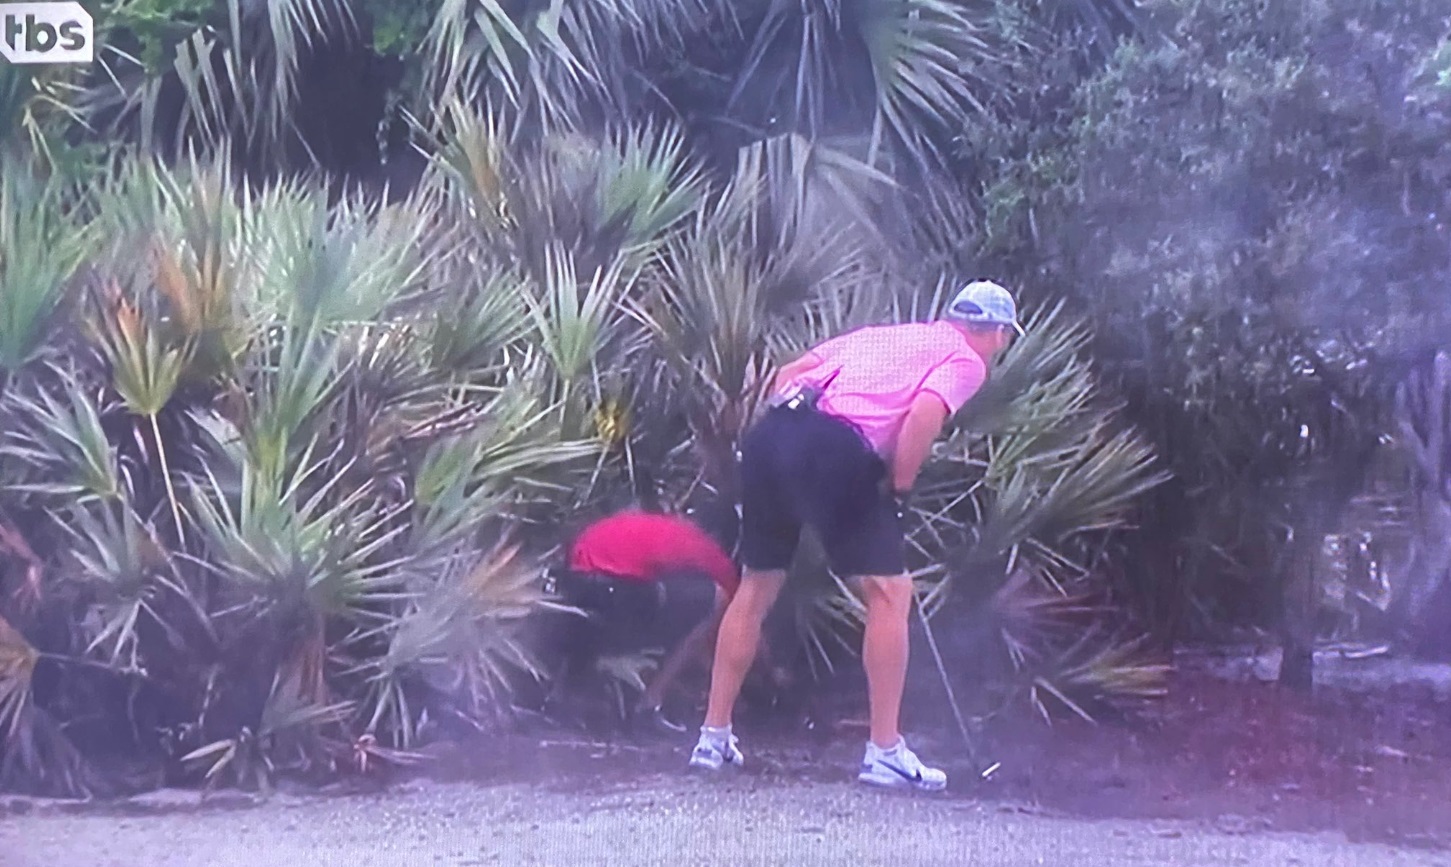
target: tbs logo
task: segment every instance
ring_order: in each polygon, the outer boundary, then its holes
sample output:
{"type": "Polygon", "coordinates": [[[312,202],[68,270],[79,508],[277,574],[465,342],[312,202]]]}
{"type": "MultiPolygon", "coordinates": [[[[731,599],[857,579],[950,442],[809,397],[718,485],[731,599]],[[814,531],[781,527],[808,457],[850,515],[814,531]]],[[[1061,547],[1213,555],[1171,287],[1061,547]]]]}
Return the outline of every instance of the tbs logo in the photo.
{"type": "Polygon", "coordinates": [[[0,55],[13,64],[88,63],[93,61],[94,24],[91,15],[77,2],[0,3],[0,55]]]}

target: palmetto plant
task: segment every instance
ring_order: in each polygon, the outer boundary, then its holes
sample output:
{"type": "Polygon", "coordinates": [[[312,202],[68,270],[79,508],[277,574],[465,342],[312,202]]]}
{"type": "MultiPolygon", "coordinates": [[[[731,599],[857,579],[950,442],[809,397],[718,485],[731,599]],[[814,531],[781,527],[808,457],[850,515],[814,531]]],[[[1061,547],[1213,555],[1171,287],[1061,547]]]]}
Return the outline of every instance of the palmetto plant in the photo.
{"type": "Polygon", "coordinates": [[[234,736],[213,742],[189,752],[181,760],[202,772],[208,790],[224,781],[240,786],[265,791],[270,789],[278,769],[304,769],[327,761],[330,753],[337,755],[339,744],[335,738],[330,742],[321,732],[342,727],[352,706],[350,701],[323,705],[311,700],[296,679],[284,680],[280,676],[272,683],[257,728],[245,727],[234,736]]]}
{"type": "Polygon", "coordinates": [[[415,577],[411,603],[385,627],[386,650],[363,666],[367,676],[366,703],[369,727],[385,731],[398,748],[408,749],[423,735],[429,717],[411,708],[419,704],[435,707],[435,715],[461,719],[476,727],[504,707],[512,676],[519,671],[534,677],[543,676],[539,664],[514,637],[515,627],[546,601],[536,575],[516,546],[503,542],[493,548],[461,547],[439,563],[440,572],[415,577]]]}
{"type": "MultiPolygon", "coordinates": [[[[1027,696],[1046,713],[1048,708],[1081,714],[1160,692],[1166,670],[1132,633],[1118,630],[1109,601],[1117,591],[1105,569],[1104,543],[1132,523],[1137,502],[1166,478],[1143,436],[1115,420],[1116,406],[1101,395],[1083,353],[1087,333],[1055,307],[1029,317],[1028,336],[1019,340],[995,368],[987,386],[962,409],[948,438],[938,444],[922,471],[910,512],[909,557],[923,615],[948,642],[950,659],[1001,659],[999,668],[979,661],[971,671],[958,671],[989,709],[988,695],[1027,696]]],[[[820,661],[829,665],[863,623],[864,611],[840,582],[819,574],[824,565],[807,559],[809,593],[798,616],[820,661]]]]}
{"type": "MultiPolygon", "coordinates": [[[[197,163],[186,170],[126,167],[120,185],[99,190],[92,218],[132,238],[150,238],[157,253],[136,263],[103,246],[88,259],[96,284],[68,284],[56,315],[92,352],[28,363],[5,391],[0,508],[17,519],[16,539],[47,552],[38,613],[16,621],[15,662],[3,671],[9,760],[22,763],[41,754],[17,751],[41,735],[65,741],[32,707],[33,682],[20,639],[30,629],[101,676],[138,682],[181,772],[196,765],[209,779],[264,784],[274,763],[301,754],[318,763],[367,739],[376,758],[413,743],[429,719],[485,720],[502,708],[502,672],[534,669],[517,637],[519,623],[543,601],[534,560],[539,543],[500,555],[494,545],[533,503],[569,489],[600,455],[596,439],[567,433],[557,387],[561,347],[547,342],[559,311],[544,306],[503,328],[492,319],[452,320],[448,340],[467,353],[441,356],[432,302],[461,270],[451,257],[469,254],[430,243],[422,229],[439,223],[437,200],[427,193],[390,208],[322,209],[316,188],[292,183],[256,196],[215,196],[219,169],[197,163]],[[62,629],[48,615],[79,595],[86,616],[62,629]],[[210,330],[217,352],[201,365],[193,347],[210,330]],[[158,183],[153,197],[137,179],[150,174],[158,183]],[[94,285],[126,288],[87,296],[94,285]]],[[[510,291],[517,312],[545,289],[505,277],[520,267],[506,262],[483,286],[510,291]]],[[[502,305],[478,293],[469,304],[502,305]]],[[[64,245],[48,251],[66,263],[64,245]]]]}
{"type": "Polygon", "coordinates": [[[0,390],[11,376],[41,355],[50,344],[52,322],[65,296],[67,287],[86,256],[92,236],[73,221],[64,203],[63,185],[38,178],[20,161],[0,160],[0,390]]]}
{"type": "MultiPolygon", "coordinates": [[[[445,2],[437,6],[408,99],[428,164],[417,186],[377,201],[287,168],[297,137],[302,57],[328,43],[360,38],[368,3],[324,0],[261,4],[180,0],[163,23],[147,3],[116,3],[105,58],[115,77],[89,83],[78,103],[96,125],[142,146],[140,155],[119,149],[82,185],[42,187],[6,166],[0,193],[0,532],[0,777],[72,792],[95,787],[85,733],[103,728],[110,748],[162,752],[176,777],[263,787],[280,771],[399,759],[442,729],[483,728],[508,708],[510,686],[545,670],[520,635],[536,611],[553,606],[540,581],[540,559],[558,555],[560,522],[627,491],[679,507],[707,497],[732,506],[734,450],[777,364],[813,341],[859,324],[932,315],[898,265],[921,258],[879,220],[972,114],[992,107],[1003,34],[980,4],[930,0],[835,2],[445,2]],[[709,159],[689,117],[663,118],[661,76],[689,69],[697,41],[739,49],[737,107],[774,65],[791,69],[792,134],[762,137],[725,166],[709,159]],[[871,84],[858,92],[862,123],[830,145],[832,93],[864,45],[871,84]],[[90,702],[97,724],[69,728],[52,713],[90,702]],[[52,663],[86,672],[49,691],[35,686],[52,663]],[[180,83],[180,118],[165,130],[167,82],[180,83]],[[123,58],[121,32],[158,39],[123,58]]],[[[1012,618],[1012,593],[998,592],[1014,681],[1079,709],[1096,693],[1146,691],[1115,640],[1068,641],[1069,626],[1104,582],[1100,552],[1154,478],[1147,452],[1116,420],[1080,357],[1083,333],[1044,313],[930,465],[913,520],[914,559],[928,617],[950,617],[957,596],[994,594],[1012,569],[1030,569],[1031,616],[1012,618]]],[[[807,557],[798,636],[814,662],[851,647],[860,604],[807,557]]],[[[638,667],[605,664],[622,689],[638,688],[638,667]]]]}
{"type": "MultiPolygon", "coordinates": [[[[691,443],[708,484],[732,502],[736,442],[755,417],[775,363],[818,340],[857,325],[932,317],[952,284],[943,282],[935,293],[897,294],[872,291],[892,275],[849,230],[862,224],[881,178],[867,167],[795,138],[783,138],[746,150],[731,184],[666,248],[660,288],[637,303],[637,316],[647,324],[692,428],[691,443]],[[836,198],[857,207],[832,209],[838,222],[809,207],[829,192],[831,178],[848,181],[836,198]]],[[[1069,601],[1104,584],[1097,544],[1130,524],[1137,499],[1165,479],[1145,441],[1115,420],[1117,406],[1102,396],[1084,357],[1088,333],[1055,308],[1031,318],[1029,336],[1016,343],[924,470],[912,520],[915,573],[927,617],[961,618],[964,604],[947,605],[954,595],[970,600],[993,598],[1014,571],[1027,569],[1033,580],[1018,591],[1069,601]]],[[[1003,632],[1005,649],[1030,647],[1036,659],[1009,652],[1011,683],[1027,677],[1031,696],[1046,694],[1073,713],[1094,705],[1101,687],[1151,692],[1164,673],[1120,635],[1098,634],[1082,643],[1076,634],[1049,631],[1029,640],[1003,632]],[[1055,666],[1078,667],[1058,678],[1055,666]]],[[[842,652],[852,653],[864,609],[807,545],[793,593],[792,616],[809,665],[831,667],[842,652]]],[[[1044,604],[1034,608],[1047,620],[1059,615],[1063,605],[1044,604]]],[[[1090,622],[1105,613],[1099,605],[1078,613],[1090,622]]]]}
{"type": "Polygon", "coordinates": [[[732,95],[735,100],[756,96],[767,81],[776,89],[764,102],[794,118],[796,127],[811,134],[843,134],[842,115],[850,113],[856,127],[865,119],[869,138],[866,158],[875,165],[889,148],[921,162],[936,158],[930,128],[961,129],[972,111],[983,112],[991,91],[982,76],[997,73],[1003,65],[1000,46],[994,45],[982,7],[952,0],[920,0],[905,2],[843,2],[839,0],[770,1],[732,95]]]}
{"type": "Polygon", "coordinates": [[[884,181],[883,177],[847,157],[795,137],[781,137],[745,149],[728,184],[667,247],[652,292],[636,300],[635,314],[648,328],[681,396],[710,485],[734,498],[732,467],[738,440],[757,411],[777,360],[774,351],[782,323],[799,322],[816,299],[871,294],[868,250],[843,241],[839,231],[851,225],[842,219],[824,219],[812,210],[816,199],[837,183],[852,189],[884,181]]]}
{"type": "Polygon", "coordinates": [[[156,327],[148,324],[136,306],[112,283],[101,302],[107,307],[97,318],[96,339],[112,372],[112,386],[128,410],[148,421],[179,538],[184,546],[185,534],[166,448],[161,435],[158,416],[171,400],[194,350],[191,344],[169,345],[158,335],[156,327]]]}
{"type": "Polygon", "coordinates": [[[678,127],[668,123],[613,128],[599,134],[570,129],[547,131],[533,140],[515,141],[498,113],[472,110],[453,102],[445,111],[446,123],[436,178],[447,187],[448,197],[468,214],[478,244],[485,250],[517,262],[540,280],[550,266],[551,249],[560,245],[571,252],[576,270],[584,277],[615,264],[628,271],[638,269],[669,234],[700,203],[705,180],[678,127]]]}
{"type": "Polygon", "coordinates": [[[348,0],[288,0],[260,5],[239,0],[154,2],[122,0],[100,17],[101,40],[96,58],[103,71],[73,103],[102,134],[131,138],[149,152],[184,153],[189,149],[228,146],[265,163],[276,163],[302,143],[296,134],[300,63],[303,53],[329,38],[356,38],[357,28],[348,0]],[[170,88],[178,88],[181,98],[175,112],[165,110],[170,88]]]}

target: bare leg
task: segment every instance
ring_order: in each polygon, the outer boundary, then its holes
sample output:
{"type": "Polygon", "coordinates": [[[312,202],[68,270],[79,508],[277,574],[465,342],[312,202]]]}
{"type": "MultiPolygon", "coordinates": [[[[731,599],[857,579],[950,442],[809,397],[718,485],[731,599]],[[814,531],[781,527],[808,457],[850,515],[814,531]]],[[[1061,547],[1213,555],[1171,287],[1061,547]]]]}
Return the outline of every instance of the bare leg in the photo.
{"type": "Polygon", "coordinates": [[[908,619],[912,602],[912,582],[907,575],[885,577],[877,576],[863,579],[862,586],[866,609],[866,619],[863,642],[863,663],[867,679],[870,711],[870,738],[877,746],[886,749],[895,746],[900,739],[899,720],[909,654],[908,619]]]}
{"type": "Polygon", "coordinates": [[[722,728],[730,725],[733,709],[746,675],[753,663],[759,642],[762,624],[775,601],[786,577],[784,569],[762,572],[745,570],[739,589],[726,609],[720,625],[712,671],[711,687],[705,722],[707,727],[722,728]]]}

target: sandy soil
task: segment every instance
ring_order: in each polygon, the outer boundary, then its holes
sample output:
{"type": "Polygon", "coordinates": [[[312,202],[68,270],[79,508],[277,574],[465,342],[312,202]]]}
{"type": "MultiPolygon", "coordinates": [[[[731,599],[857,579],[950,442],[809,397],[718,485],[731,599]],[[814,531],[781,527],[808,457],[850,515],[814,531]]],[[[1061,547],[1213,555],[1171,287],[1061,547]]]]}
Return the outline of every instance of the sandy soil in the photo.
{"type": "Polygon", "coordinates": [[[789,864],[1174,865],[1451,865],[1448,854],[1351,843],[1336,834],[1229,833],[1196,823],[1069,819],[1019,806],[948,797],[880,793],[849,782],[788,782],[759,770],[722,780],[652,772],[624,785],[560,788],[522,784],[412,783],[378,795],[325,798],[282,796],[252,808],[203,811],[159,807],[154,815],[75,815],[45,809],[0,820],[0,862],[9,867],[202,867],[229,865],[384,865],[789,864]]]}
{"type": "Polygon", "coordinates": [[[1392,679],[1385,688],[1328,686],[1307,697],[1252,677],[1235,680],[1186,664],[1173,679],[1169,697],[1141,719],[1096,725],[1068,719],[1049,728],[1030,716],[999,719],[982,737],[981,752],[1002,766],[984,781],[952,729],[932,719],[931,704],[919,696],[908,715],[914,747],[952,775],[946,794],[914,797],[863,789],[852,778],[864,735],[859,697],[845,699],[811,722],[738,725],[751,766],[742,774],[704,779],[682,773],[691,735],[619,734],[606,738],[533,729],[438,751],[426,777],[344,796],[288,789],[264,803],[227,793],[201,806],[194,792],[165,791],[118,803],[78,805],[0,798],[0,867],[272,865],[679,864],[882,863],[1124,865],[1451,865],[1451,707],[1438,684],[1392,679]]]}

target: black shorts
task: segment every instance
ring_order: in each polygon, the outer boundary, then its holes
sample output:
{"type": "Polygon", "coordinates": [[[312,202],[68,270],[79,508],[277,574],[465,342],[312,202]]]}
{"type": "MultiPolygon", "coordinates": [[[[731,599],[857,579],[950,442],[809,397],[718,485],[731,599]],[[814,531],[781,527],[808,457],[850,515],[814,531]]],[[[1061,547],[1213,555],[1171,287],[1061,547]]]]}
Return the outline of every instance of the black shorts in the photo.
{"type": "Polygon", "coordinates": [[[755,570],[786,569],[792,561],[802,527],[810,525],[822,542],[831,568],[840,577],[901,575],[905,570],[904,535],[895,504],[886,491],[887,465],[856,428],[845,420],[810,409],[772,408],[743,438],[741,449],[742,516],[740,554],[744,567],[755,570]]]}

